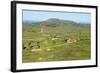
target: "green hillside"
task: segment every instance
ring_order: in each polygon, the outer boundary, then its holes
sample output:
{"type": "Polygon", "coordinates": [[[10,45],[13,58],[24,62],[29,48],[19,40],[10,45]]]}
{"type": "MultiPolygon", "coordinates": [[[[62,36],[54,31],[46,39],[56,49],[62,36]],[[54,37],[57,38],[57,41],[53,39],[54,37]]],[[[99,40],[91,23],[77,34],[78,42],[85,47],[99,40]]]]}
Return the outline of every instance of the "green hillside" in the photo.
{"type": "Polygon", "coordinates": [[[67,20],[63,20],[53,18],[46,20],[46,21],[29,24],[25,24],[24,22],[22,29],[23,27],[23,37],[22,35],[23,41],[23,52],[22,61],[26,63],[29,62],[38,62],[53,61],[76,60],[84,60],[89,59],[91,58],[91,54],[90,50],[91,52],[90,46],[91,46],[90,42],[91,38],[90,40],[91,35],[90,30],[90,24],[77,23],[77,22],[67,20]]]}

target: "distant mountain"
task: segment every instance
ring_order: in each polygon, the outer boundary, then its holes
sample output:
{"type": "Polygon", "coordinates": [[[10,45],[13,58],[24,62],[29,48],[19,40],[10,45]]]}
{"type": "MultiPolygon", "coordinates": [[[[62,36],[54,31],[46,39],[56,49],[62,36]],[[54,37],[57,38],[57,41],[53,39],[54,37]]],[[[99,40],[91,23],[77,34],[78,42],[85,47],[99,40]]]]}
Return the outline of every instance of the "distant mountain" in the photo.
{"type": "Polygon", "coordinates": [[[54,18],[50,18],[52,19],[49,19],[45,21],[40,22],[41,25],[49,26],[53,27],[65,25],[70,25],[79,24],[73,21],[65,20],[63,20],[54,18]]]}
{"type": "Polygon", "coordinates": [[[89,24],[85,23],[79,23],[69,20],[65,20],[54,18],[50,18],[50,19],[43,21],[39,22],[41,21],[37,22],[35,22],[29,21],[23,22],[23,24],[30,24],[38,26],[39,25],[50,27],[54,27],[63,26],[77,26],[75,27],[82,26],[91,26],[89,24]]]}

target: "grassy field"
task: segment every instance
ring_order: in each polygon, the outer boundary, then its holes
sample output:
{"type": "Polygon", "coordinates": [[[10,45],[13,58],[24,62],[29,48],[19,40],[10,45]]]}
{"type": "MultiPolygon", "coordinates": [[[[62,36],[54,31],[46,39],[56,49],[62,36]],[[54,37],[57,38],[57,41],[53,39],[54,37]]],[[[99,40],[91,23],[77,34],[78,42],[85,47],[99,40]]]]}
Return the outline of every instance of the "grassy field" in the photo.
{"type": "Polygon", "coordinates": [[[90,45],[91,47],[90,41],[91,43],[90,34],[90,25],[84,25],[83,27],[83,24],[77,25],[65,24],[65,23],[55,26],[53,25],[55,24],[48,26],[47,27],[46,23],[42,24],[43,25],[32,23],[34,24],[23,24],[23,38],[22,36],[23,42],[23,46],[22,50],[23,48],[22,55],[22,60],[24,63],[33,62],[37,62],[54,61],[75,60],[83,60],[90,59],[91,57],[91,49],[90,45]],[[63,25],[64,24],[66,25],[63,25]]]}

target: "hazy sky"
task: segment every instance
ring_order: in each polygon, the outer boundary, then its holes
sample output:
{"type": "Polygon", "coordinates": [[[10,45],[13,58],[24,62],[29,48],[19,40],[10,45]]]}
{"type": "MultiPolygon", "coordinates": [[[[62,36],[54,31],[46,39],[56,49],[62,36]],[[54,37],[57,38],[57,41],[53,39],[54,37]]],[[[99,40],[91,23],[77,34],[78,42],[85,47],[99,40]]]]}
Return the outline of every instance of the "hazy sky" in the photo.
{"type": "Polygon", "coordinates": [[[23,10],[23,21],[42,21],[46,20],[50,18],[56,18],[66,20],[70,20],[78,22],[91,23],[91,14],[89,13],[82,13],[68,12],[61,12],[47,11],[35,11],[23,10]]]}

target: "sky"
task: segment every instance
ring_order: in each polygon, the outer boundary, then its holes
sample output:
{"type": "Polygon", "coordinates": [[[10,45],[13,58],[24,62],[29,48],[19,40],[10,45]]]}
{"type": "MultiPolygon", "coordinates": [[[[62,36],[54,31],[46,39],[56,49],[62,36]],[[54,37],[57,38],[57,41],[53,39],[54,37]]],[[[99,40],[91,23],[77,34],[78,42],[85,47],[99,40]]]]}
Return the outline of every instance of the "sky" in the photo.
{"type": "Polygon", "coordinates": [[[62,12],[48,11],[42,11],[28,10],[23,10],[23,21],[31,21],[35,22],[40,21],[44,21],[51,18],[56,18],[64,20],[69,20],[74,21],[80,23],[91,23],[91,14],[89,13],[85,13],[79,12],[81,13],[77,12],[79,13],[73,12],[62,12]]]}

